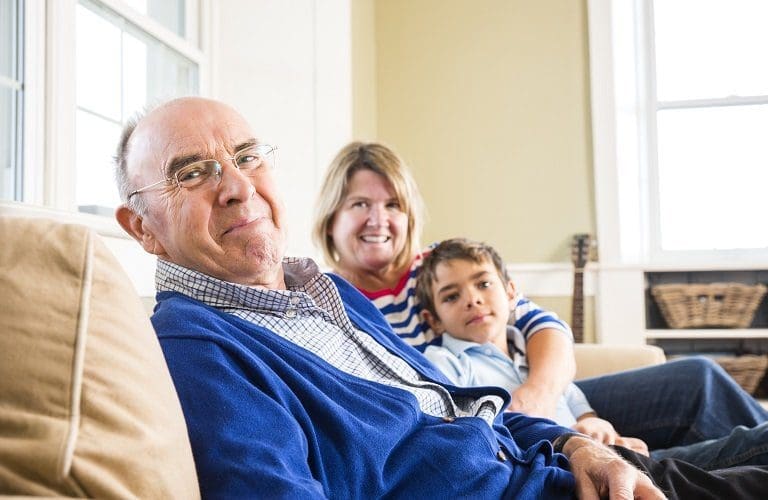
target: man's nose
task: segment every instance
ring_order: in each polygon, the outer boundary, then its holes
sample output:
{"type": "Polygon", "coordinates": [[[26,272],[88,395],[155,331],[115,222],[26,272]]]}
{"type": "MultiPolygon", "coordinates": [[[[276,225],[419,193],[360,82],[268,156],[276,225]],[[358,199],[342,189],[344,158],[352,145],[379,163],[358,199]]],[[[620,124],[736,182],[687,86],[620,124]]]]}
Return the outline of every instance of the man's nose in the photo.
{"type": "Polygon", "coordinates": [[[255,191],[255,187],[253,184],[253,178],[246,175],[239,169],[233,166],[231,162],[227,162],[226,164],[222,164],[222,172],[218,187],[218,199],[220,204],[225,205],[235,202],[242,202],[252,197],[255,191]]]}

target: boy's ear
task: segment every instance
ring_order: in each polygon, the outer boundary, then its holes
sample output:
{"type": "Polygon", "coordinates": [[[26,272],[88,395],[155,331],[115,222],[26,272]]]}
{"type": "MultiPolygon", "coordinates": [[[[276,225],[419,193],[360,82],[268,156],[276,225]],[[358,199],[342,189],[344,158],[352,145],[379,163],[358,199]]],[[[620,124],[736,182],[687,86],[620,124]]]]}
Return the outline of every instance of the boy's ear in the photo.
{"type": "Polygon", "coordinates": [[[441,334],[445,331],[442,323],[437,316],[433,314],[429,311],[424,308],[420,313],[423,320],[427,322],[432,330],[437,334],[441,334]]]}
{"type": "Polygon", "coordinates": [[[144,220],[141,216],[127,206],[123,204],[116,209],[115,216],[118,222],[123,229],[137,241],[140,243],[144,250],[151,254],[158,255],[165,255],[164,248],[154,236],[154,234],[145,227],[144,220]]]}
{"type": "Polygon", "coordinates": [[[506,285],[506,289],[508,297],[510,301],[511,302],[515,300],[517,294],[515,286],[512,280],[508,280],[506,285]]]}

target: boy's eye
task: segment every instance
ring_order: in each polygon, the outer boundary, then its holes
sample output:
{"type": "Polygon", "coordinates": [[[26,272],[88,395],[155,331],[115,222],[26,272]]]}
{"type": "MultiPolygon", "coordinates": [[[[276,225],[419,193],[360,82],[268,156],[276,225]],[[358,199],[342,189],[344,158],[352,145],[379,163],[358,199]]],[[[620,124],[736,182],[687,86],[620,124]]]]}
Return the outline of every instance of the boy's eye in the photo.
{"type": "Polygon", "coordinates": [[[479,282],[478,285],[479,288],[488,288],[491,286],[491,282],[486,280],[479,282]]]}
{"type": "Polygon", "coordinates": [[[449,293],[451,294],[444,295],[442,298],[442,302],[446,303],[450,303],[454,302],[459,299],[459,294],[457,293],[449,293]]]}

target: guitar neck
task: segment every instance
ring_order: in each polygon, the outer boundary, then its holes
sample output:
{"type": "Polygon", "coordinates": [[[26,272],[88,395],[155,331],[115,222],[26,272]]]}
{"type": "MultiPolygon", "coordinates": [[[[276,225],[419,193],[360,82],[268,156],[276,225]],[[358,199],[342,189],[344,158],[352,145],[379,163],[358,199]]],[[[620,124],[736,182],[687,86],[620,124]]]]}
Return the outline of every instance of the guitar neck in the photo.
{"type": "Polygon", "coordinates": [[[575,342],[582,343],[584,334],[583,321],[584,312],[583,307],[583,269],[579,269],[577,268],[574,273],[574,287],[572,297],[572,312],[571,327],[575,342]]]}

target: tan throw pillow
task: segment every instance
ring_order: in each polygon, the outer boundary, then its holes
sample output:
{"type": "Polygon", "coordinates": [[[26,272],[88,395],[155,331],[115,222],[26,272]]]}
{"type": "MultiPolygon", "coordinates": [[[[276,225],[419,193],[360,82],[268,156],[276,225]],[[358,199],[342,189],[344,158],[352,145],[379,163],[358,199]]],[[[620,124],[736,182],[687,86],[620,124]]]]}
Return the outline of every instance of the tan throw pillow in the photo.
{"type": "Polygon", "coordinates": [[[138,295],[117,261],[95,233],[85,227],[46,220],[0,217],[0,494],[110,498],[197,498],[199,490],[188,436],[181,408],[158,342],[138,295]]]}

